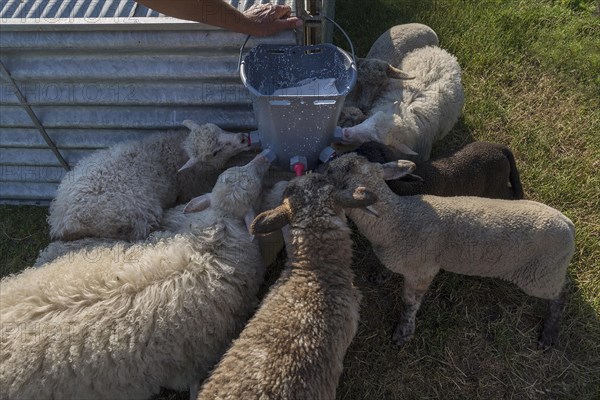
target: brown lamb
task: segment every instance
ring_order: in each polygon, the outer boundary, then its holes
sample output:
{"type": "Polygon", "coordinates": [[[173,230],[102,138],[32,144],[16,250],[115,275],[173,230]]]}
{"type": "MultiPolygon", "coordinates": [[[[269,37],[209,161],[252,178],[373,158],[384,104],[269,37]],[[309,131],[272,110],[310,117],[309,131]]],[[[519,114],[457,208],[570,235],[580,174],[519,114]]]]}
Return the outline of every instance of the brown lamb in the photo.
{"type": "Polygon", "coordinates": [[[303,400],[334,399],[346,351],[355,334],[359,317],[360,291],[353,285],[353,274],[350,268],[352,255],[352,243],[343,208],[367,207],[376,201],[376,197],[364,188],[353,190],[336,190],[330,181],[322,175],[314,173],[293,179],[285,190],[283,203],[274,209],[261,213],[252,224],[253,234],[265,234],[289,225],[290,238],[287,266],[262,303],[259,309],[205,383],[197,399],[272,399],[303,400]]]}

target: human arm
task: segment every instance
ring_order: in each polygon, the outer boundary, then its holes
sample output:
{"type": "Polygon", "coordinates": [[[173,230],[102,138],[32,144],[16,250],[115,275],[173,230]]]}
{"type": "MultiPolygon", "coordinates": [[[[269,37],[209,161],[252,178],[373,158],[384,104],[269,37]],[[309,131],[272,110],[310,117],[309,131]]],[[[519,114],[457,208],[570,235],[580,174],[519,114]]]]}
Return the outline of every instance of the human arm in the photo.
{"type": "Polygon", "coordinates": [[[302,26],[302,20],[295,17],[290,17],[291,11],[289,6],[266,4],[255,4],[243,13],[222,0],[136,0],[140,4],[171,17],[204,23],[237,32],[249,34],[255,36],[267,36],[283,30],[291,29],[302,26]]]}

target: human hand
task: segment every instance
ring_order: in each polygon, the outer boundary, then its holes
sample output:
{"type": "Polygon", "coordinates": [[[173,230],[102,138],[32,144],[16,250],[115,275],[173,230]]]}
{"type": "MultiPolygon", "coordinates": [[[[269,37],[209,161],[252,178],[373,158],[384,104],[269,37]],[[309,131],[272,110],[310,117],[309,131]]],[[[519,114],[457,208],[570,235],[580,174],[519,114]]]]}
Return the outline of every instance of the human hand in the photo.
{"type": "Polygon", "coordinates": [[[291,8],[287,6],[268,4],[255,4],[243,13],[252,23],[252,29],[250,33],[254,36],[268,36],[281,31],[301,27],[303,23],[302,19],[295,17],[291,17],[291,8]]]}

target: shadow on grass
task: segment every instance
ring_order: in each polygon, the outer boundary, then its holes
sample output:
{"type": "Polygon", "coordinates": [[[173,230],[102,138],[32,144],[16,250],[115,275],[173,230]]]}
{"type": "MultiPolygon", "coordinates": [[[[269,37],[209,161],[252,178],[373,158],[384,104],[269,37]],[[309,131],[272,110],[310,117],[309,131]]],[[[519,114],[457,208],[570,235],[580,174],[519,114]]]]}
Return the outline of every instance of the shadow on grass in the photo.
{"type": "MultiPolygon", "coordinates": [[[[336,2],[335,17],[337,22],[343,21],[342,26],[354,43],[357,56],[364,57],[375,40],[388,29],[396,25],[414,22],[419,22],[418,17],[420,10],[429,8],[433,10],[436,2],[431,0],[419,1],[398,1],[394,2],[378,0],[373,0],[366,2],[362,0],[345,0],[336,2]],[[380,27],[386,27],[383,31],[380,27]]],[[[341,33],[335,31],[334,38],[334,43],[343,48],[347,48],[347,41],[341,33]]]]}
{"type": "Polygon", "coordinates": [[[455,151],[476,140],[471,129],[467,124],[463,117],[461,116],[458,121],[447,136],[442,140],[435,143],[432,150],[432,156],[436,156],[454,152],[455,151]]]}

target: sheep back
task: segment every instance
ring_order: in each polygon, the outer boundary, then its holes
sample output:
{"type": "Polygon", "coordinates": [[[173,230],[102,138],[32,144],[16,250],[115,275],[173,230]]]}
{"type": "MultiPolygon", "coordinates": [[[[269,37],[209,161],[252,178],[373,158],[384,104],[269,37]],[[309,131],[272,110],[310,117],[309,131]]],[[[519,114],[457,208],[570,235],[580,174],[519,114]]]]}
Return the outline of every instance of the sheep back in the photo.
{"type": "Polygon", "coordinates": [[[120,143],[109,149],[98,151],[78,163],[73,170],[64,177],[50,206],[48,221],[50,228],[50,234],[53,239],[74,240],[86,237],[98,237],[131,240],[143,239],[159,225],[163,208],[174,204],[177,196],[176,184],[177,180],[177,170],[186,160],[181,144],[187,133],[180,133],[164,136],[155,135],[140,142],[132,142],[120,143]]]}
{"type": "Polygon", "coordinates": [[[5,278],[0,282],[0,315],[3,323],[0,347],[0,384],[10,399],[53,398],[100,398],[145,399],[158,392],[161,386],[181,390],[205,376],[238,332],[256,304],[256,294],[264,271],[256,243],[251,243],[243,223],[226,221],[203,231],[198,238],[191,234],[171,235],[158,233],[147,243],[134,245],[124,249],[117,246],[105,249],[101,257],[93,263],[82,254],[59,258],[41,268],[30,268],[18,275],[5,278]]]}
{"type": "Polygon", "coordinates": [[[339,281],[328,284],[322,275],[318,276],[311,271],[292,271],[288,268],[283,271],[281,276],[262,303],[261,307],[236,340],[205,385],[198,399],[252,399],[267,395],[271,399],[334,399],[337,385],[343,366],[343,360],[346,350],[354,336],[358,326],[360,294],[356,286],[349,290],[344,287],[340,290],[339,281]]]}

